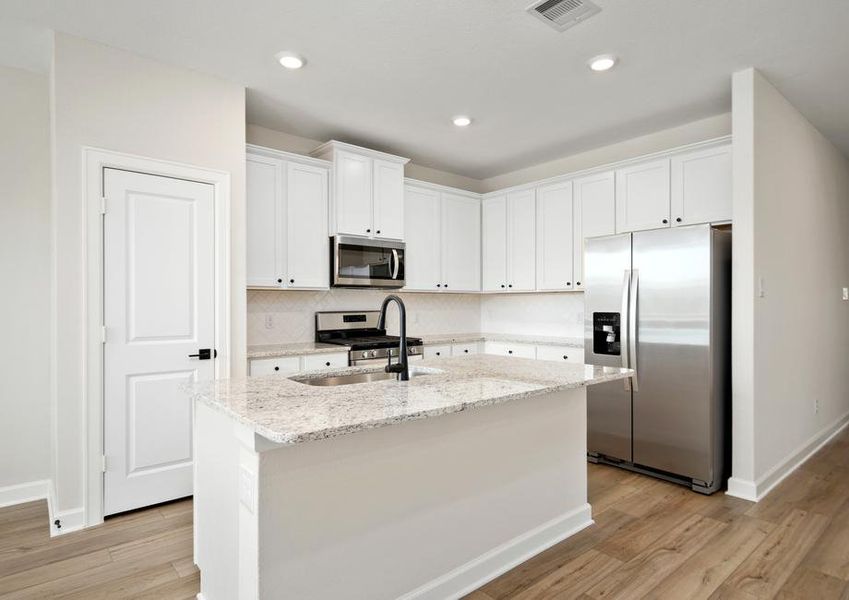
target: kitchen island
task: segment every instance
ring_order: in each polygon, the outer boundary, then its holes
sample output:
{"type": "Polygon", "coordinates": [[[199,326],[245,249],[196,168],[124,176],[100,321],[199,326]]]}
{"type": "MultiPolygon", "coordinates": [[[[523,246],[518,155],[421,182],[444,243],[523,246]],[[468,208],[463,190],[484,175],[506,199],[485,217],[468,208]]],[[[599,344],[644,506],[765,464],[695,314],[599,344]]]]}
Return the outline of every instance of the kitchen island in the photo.
{"type": "Polygon", "coordinates": [[[346,385],[315,385],[382,375],[375,367],[219,381],[195,386],[195,555],[200,571],[203,600],[256,599],[363,598],[456,598],[592,523],[586,483],[586,386],[628,377],[630,370],[481,355],[423,361],[411,368],[411,381],[380,380],[346,385]]]}

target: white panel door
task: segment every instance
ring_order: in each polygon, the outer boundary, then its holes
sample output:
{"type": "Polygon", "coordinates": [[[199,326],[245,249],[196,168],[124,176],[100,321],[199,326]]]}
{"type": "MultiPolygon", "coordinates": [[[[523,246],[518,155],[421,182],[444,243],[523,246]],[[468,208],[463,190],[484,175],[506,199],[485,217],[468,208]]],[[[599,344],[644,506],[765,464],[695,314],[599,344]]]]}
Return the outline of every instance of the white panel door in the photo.
{"type": "Polygon", "coordinates": [[[670,162],[668,158],[664,158],[616,170],[616,227],[618,233],[669,227],[670,215],[670,162]]]}
{"type": "Polygon", "coordinates": [[[701,150],[671,157],[672,205],[672,225],[676,226],[732,220],[732,166],[731,145],[701,150]]]}
{"type": "Polygon", "coordinates": [[[479,200],[449,193],[442,193],[442,259],[443,289],[450,291],[479,292],[481,288],[481,274],[480,249],[481,209],[479,200]]]}
{"type": "Polygon", "coordinates": [[[588,238],[612,234],[616,233],[615,214],[615,178],[613,170],[580,178],[573,181],[574,207],[573,221],[574,225],[574,248],[573,267],[574,289],[583,290],[584,240],[588,238]]]}
{"type": "Polygon", "coordinates": [[[378,159],[373,159],[373,184],[374,228],[373,235],[380,238],[399,239],[404,239],[404,165],[378,159]]]}
{"type": "Polygon", "coordinates": [[[104,321],[107,330],[104,348],[104,444],[107,464],[104,501],[105,515],[192,495],[192,403],[180,386],[188,382],[214,378],[213,359],[205,360],[189,356],[207,348],[214,354],[214,194],[212,185],[105,168],[104,187],[107,204],[104,227],[104,321]]]}
{"type": "Polygon", "coordinates": [[[289,162],[287,166],[286,189],[286,208],[287,230],[286,242],[287,286],[293,288],[329,288],[329,241],[327,223],[328,187],[328,172],[325,168],[289,162]]]}
{"type": "Polygon", "coordinates": [[[334,158],[335,180],[335,208],[337,232],[347,234],[366,236],[373,236],[372,229],[373,216],[372,205],[372,160],[367,157],[343,151],[337,151],[334,158]]]}
{"type": "Polygon", "coordinates": [[[506,196],[497,196],[485,199],[482,203],[482,287],[484,291],[506,291],[507,285],[507,223],[506,196]]]}
{"type": "Polygon", "coordinates": [[[536,223],[535,190],[531,189],[518,192],[509,193],[507,197],[508,257],[508,291],[531,291],[535,289],[536,245],[535,237],[536,223]]]}
{"type": "Polygon", "coordinates": [[[410,290],[436,291],[442,289],[441,264],[440,256],[441,250],[441,213],[440,192],[431,189],[409,185],[405,187],[405,207],[404,211],[406,236],[405,269],[405,289],[410,290]]]}
{"type": "Polygon", "coordinates": [[[246,282],[248,287],[281,287],[283,283],[283,260],[284,242],[281,235],[284,215],[283,190],[283,162],[276,159],[248,154],[246,166],[246,282]]]}
{"type": "Polygon", "coordinates": [[[537,209],[536,248],[537,256],[536,279],[536,289],[542,291],[560,291],[573,289],[573,194],[572,181],[544,186],[537,189],[537,209]]]}

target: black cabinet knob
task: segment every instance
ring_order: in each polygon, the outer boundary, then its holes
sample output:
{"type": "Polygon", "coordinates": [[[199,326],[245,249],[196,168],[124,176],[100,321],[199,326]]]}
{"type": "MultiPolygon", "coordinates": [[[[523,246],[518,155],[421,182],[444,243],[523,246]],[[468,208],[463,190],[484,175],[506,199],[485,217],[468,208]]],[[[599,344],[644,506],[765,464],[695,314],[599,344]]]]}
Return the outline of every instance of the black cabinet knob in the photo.
{"type": "Polygon", "coordinates": [[[563,359],[566,360],[568,359],[568,356],[567,355],[563,355],[563,359]]]}
{"type": "Polygon", "coordinates": [[[434,353],[437,355],[435,356],[440,356],[441,354],[442,353],[438,351],[434,353]]]}
{"type": "Polygon", "coordinates": [[[366,232],[369,233],[371,232],[371,229],[366,229],[366,232]]]}
{"type": "Polygon", "coordinates": [[[505,288],[505,284],[501,284],[501,288],[505,288]]]}
{"type": "Polygon", "coordinates": [[[439,284],[436,284],[436,288],[437,286],[438,288],[441,287],[441,284],[437,283],[439,284]]]}
{"type": "Polygon", "coordinates": [[[445,286],[443,287],[448,288],[448,284],[447,283],[443,285],[445,286]]]}
{"type": "Polygon", "coordinates": [[[577,286],[581,286],[581,282],[579,281],[577,281],[576,284],[577,286]]]}
{"type": "Polygon", "coordinates": [[[279,366],[275,366],[274,369],[274,371],[278,371],[280,370],[279,366]]]}
{"type": "Polygon", "coordinates": [[[512,350],[508,350],[508,354],[512,354],[513,352],[512,350]]]}
{"type": "Polygon", "coordinates": [[[293,279],[291,279],[289,280],[290,284],[294,284],[295,280],[293,279]]]}
{"type": "Polygon", "coordinates": [[[324,364],[329,367],[332,364],[328,361],[324,364]]]}
{"type": "Polygon", "coordinates": [[[677,217],[679,218],[676,218],[676,222],[679,223],[681,223],[683,219],[681,217],[677,217]]]}
{"type": "Polygon", "coordinates": [[[663,219],[662,222],[664,224],[668,224],[668,219],[663,219]]]}
{"type": "Polygon", "coordinates": [[[381,230],[376,230],[376,234],[380,234],[381,232],[381,230]]]}
{"type": "Polygon", "coordinates": [[[566,286],[570,286],[571,284],[572,283],[567,281],[566,284],[566,286]]]}
{"type": "Polygon", "coordinates": [[[514,286],[512,284],[508,284],[508,287],[511,288],[514,286]]]}
{"type": "Polygon", "coordinates": [[[282,278],[278,278],[277,281],[278,283],[282,283],[283,281],[283,279],[282,278]]]}

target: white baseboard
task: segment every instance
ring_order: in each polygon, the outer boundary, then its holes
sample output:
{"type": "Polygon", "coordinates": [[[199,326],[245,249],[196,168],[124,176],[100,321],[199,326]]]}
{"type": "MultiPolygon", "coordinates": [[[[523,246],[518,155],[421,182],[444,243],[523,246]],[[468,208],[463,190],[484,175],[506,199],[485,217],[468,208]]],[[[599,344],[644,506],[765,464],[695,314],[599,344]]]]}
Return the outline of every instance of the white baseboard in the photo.
{"type": "Polygon", "coordinates": [[[48,499],[50,480],[38,480],[0,488],[0,508],[37,500],[48,499]]]}
{"type": "Polygon", "coordinates": [[[733,477],[729,479],[727,494],[733,496],[756,502],[760,501],[773,489],[849,425],[849,413],[846,413],[834,423],[813,436],[779,463],[755,481],[741,479],[733,477]]]}
{"type": "Polygon", "coordinates": [[[519,536],[505,543],[403,595],[397,600],[435,600],[456,599],[470,593],[493,579],[541,552],[593,524],[590,504],[584,504],[576,509],[519,536]]]}
{"type": "Polygon", "coordinates": [[[55,488],[52,481],[49,484],[48,501],[48,505],[50,529],[50,535],[53,537],[79,530],[85,528],[85,511],[84,507],[61,511],[55,511],[56,503],[55,488]],[[55,525],[58,519],[60,526],[55,525]]]}

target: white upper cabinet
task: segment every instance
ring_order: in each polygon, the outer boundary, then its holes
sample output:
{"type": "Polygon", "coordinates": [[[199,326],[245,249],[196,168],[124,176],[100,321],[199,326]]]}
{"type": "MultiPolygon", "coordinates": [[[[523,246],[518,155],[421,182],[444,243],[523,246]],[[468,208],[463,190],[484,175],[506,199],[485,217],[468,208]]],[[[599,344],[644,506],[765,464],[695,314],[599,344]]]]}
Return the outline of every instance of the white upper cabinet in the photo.
{"type": "Polygon", "coordinates": [[[664,158],[621,168],[616,171],[616,229],[619,233],[668,227],[670,222],[670,158],[664,158]]]}
{"type": "Polygon", "coordinates": [[[335,200],[337,232],[345,234],[368,236],[372,234],[372,182],[373,174],[372,161],[367,157],[344,151],[337,151],[334,161],[335,183],[335,200]]]}
{"type": "Polygon", "coordinates": [[[248,287],[300,289],[326,289],[329,285],[329,250],[327,220],[329,185],[329,164],[322,161],[250,145],[248,149],[246,172],[246,241],[246,281],[248,287]]]}
{"type": "Polygon", "coordinates": [[[429,291],[441,289],[442,280],[441,267],[441,196],[440,191],[408,184],[405,188],[405,210],[404,208],[406,237],[405,268],[405,289],[429,291]]]}
{"type": "Polygon", "coordinates": [[[412,183],[405,186],[406,251],[405,258],[405,290],[453,292],[480,292],[481,265],[480,260],[480,238],[481,216],[480,200],[475,196],[423,184],[412,183]]]}
{"type": "Polygon", "coordinates": [[[404,164],[378,159],[374,159],[373,165],[374,211],[373,229],[374,237],[397,239],[404,239],[404,164]]]}
{"type": "Polygon", "coordinates": [[[458,292],[481,291],[481,263],[480,259],[481,245],[481,205],[478,199],[451,193],[442,192],[442,225],[441,229],[442,279],[443,290],[458,292]]]}
{"type": "Polygon", "coordinates": [[[508,291],[531,291],[535,289],[536,281],[535,277],[536,255],[536,222],[535,189],[507,193],[507,217],[508,233],[507,237],[508,259],[508,291]]]}
{"type": "Polygon", "coordinates": [[[507,200],[505,194],[484,199],[482,203],[482,287],[483,291],[506,291],[507,287],[507,200]]]}
{"type": "Polygon", "coordinates": [[[404,167],[408,159],[331,140],[313,151],[312,156],[331,161],[334,177],[331,218],[331,234],[344,234],[374,238],[404,239],[404,167]]]}
{"type": "Polygon", "coordinates": [[[588,238],[612,234],[616,233],[615,184],[615,176],[613,171],[607,171],[579,178],[573,181],[574,199],[574,231],[573,236],[574,242],[573,265],[574,289],[583,290],[584,240],[588,238]]]}
{"type": "Polygon", "coordinates": [[[732,158],[730,144],[672,156],[671,161],[671,186],[672,225],[676,226],[723,221],[730,221],[732,217],[732,158]]]}
{"type": "Polygon", "coordinates": [[[536,289],[542,291],[553,291],[572,290],[574,284],[572,276],[573,272],[572,256],[573,250],[573,187],[571,181],[539,187],[536,193],[537,212],[536,239],[536,289]]]}
{"type": "Polygon", "coordinates": [[[286,244],[287,286],[294,288],[327,288],[329,284],[329,246],[327,228],[328,184],[328,169],[294,162],[288,162],[286,182],[286,214],[287,228],[286,244]]]}
{"type": "Polygon", "coordinates": [[[246,225],[246,282],[248,287],[282,287],[284,266],[283,251],[285,242],[281,234],[283,230],[284,210],[283,191],[284,165],[282,160],[265,156],[247,154],[246,168],[246,192],[247,196],[246,225]]]}

